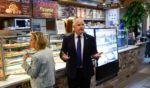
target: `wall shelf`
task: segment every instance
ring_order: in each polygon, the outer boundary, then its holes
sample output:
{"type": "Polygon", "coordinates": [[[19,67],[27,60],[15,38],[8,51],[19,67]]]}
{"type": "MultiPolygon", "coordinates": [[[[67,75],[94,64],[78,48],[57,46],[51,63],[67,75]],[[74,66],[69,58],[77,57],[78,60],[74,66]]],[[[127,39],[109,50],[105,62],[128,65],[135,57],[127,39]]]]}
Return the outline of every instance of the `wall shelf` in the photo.
{"type": "Polygon", "coordinates": [[[92,5],[84,3],[72,1],[60,0],[62,1],[59,0],[58,3],[64,5],[68,5],[66,6],[70,5],[80,7],[86,8],[95,9],[102,10],[103,8],[104,7],[100,7],[99,5],[99,7],[96,5],[92,5]]]}
{"type": "Polygon", "coordinates": [[[32,16],[28,15],[18,15],[6,14],[0,14],[0,17],[11,17],[24,18],[30,18],[32,16]]]}

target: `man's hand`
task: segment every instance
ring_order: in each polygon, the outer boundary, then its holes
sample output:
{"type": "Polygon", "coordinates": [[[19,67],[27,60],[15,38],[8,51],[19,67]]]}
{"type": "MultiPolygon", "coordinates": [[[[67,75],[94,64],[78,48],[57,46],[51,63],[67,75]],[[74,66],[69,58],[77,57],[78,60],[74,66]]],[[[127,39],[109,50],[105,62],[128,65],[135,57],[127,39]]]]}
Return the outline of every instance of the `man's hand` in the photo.
{"type": "Polygon", "coordinates": [[[99,52],[93,55],[94,60],[95,59],[98,59],[101,55],[103,52],[99,52]]]}
{"type": "Polygon", "coordinates": [[[62,53],[62,59],[65,61],[69,60],[70,58],[68,55],[63,52],[62,53]]]}

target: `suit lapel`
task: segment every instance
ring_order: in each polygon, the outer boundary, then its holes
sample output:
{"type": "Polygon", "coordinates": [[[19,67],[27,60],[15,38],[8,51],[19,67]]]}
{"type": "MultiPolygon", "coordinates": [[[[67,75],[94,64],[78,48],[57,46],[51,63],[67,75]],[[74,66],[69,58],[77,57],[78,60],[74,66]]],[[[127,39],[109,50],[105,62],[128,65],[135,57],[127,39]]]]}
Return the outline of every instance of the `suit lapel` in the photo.
{"type": "Polygon", "coordinates": [[[74,32],[71,36],[71,38],[70,42],[73,48],[73,51],[76,53],[75,41],[74,36],[74,32]]]}
{"type": "Polygon", "coordinates": [[[83,59],[85,55],[86,54],[88,41],[87,40],[88,38],[84,32],[83,34],[84,38],[84,42],[83,53],[83,59]]]}

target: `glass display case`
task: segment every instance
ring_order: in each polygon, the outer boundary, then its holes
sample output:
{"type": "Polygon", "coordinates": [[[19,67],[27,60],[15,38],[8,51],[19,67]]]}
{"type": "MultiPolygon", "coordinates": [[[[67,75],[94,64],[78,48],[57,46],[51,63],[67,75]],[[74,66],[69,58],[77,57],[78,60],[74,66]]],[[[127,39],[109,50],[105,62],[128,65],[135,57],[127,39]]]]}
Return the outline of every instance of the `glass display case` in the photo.
{"type": "MultiPolygon", "coordinates": [[[[36,51],[30,48],[29,47],[30,36],[6,36],[4,37],[0,37],[0,80],[4,80],[7,76],[12,75],[22,74],[26,73],[24,69],[21,66],[23,62],[23,55],[27,53],[29,53],[31,55],[35,53],[36,51]]],[[[53,52],[53,55],[55,63],[55,69],[57,70],[65,67],[65,63],[60,59],[59,55],[62,44],[63,39],[64,35],[44,35],[47,36],[49,40],[49,44],[48,47],[52,47],[51,48],[53,52]]],[[[27,61],[30,65],[31,60],[30,56],[28,60],[27,58],[27,61]]]]}
{"type": "Polygon", "coordinates": [[[126,30],[118,30],[117,33],[117,41],[118,49],[127,48],[128,46],[128,31],[126,30]]]}
{"type": "Polygon", "coordinates": [[[117,44],[117,34],[115,29],[96,29],[95,31],[96,35],[96,39],[97,47],[98,52],[103,52],[103,53],[98,61],[97,66],[101,66],[114,61],[118,59],[117,44]]]}
{"type": "Polygon", "coordinates": [[[95,36],[94,32],[94,28],[86,28],[85,27],[84,32],[94,37],[95,36]]]}
{"type": "MultiPolygon", "coordinates": [[[[0,70],[0,77],[3,79],[5,79],[6,76],[14,74],[20,74],[25,73],[24,69],[21,66],[22,62],[23,64],[23,59],[22,59],[24,54],[28,53],[31,54],[35,53],[35,51],[31,49],[29,49],[29,44],[30,36],[4,36],[6,37],[1,37],[0,40],[1,41],[0,44],[1,42],[0,51],[1,49],[0,54],[0,58],[1,56],[0,61],[1,61],[0,63],[2,67],[0,70]]],[[[31,59],[28,59],[27,62],[29,63],[31,59]]]]}
{"type": "Polygon", "coordinates": [[[49,45],[53,52],[53,55],[55,63],[58,63],[56,64],[60,63],[64,63],[60,58],[59,56],[60,50],[62,46],[63,39],[64,35],[62,34],[52,34],[54,35],[49,35],[49,41],[50,39],[49,44],[49,45]]]}
{"type": "Polygon", "coordinates": [[[6,79],[5,78],[4,65],[3,61],[4,63],[3,58],[2,48],[3,50],[2,43],[2,39],[0,37],[0,80],[6,79]]]}
{"type": "Polygon", "coordinates": [[[119,66],[118,62],[119,64],[118,55],[117,40],[117,34],[116,29],[95,29],[95,35],[97,47],[98,52],[104,52],[100,55],[102,56],[96,61],[96,83],[98,84],[103,82],[117,75],[117,74],[119,70],[119,66]]]}

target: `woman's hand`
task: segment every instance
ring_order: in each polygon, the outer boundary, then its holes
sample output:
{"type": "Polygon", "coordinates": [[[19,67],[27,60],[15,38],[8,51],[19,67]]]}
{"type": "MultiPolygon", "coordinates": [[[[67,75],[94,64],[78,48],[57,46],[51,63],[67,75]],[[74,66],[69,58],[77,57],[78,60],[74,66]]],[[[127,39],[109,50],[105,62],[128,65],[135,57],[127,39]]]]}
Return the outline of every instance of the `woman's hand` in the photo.
{"type": "Polygon", "coordinates": [[[26,53],[23,57],[23,61],[27,61],[25,60],[29,57],[29,53],[26,53]]]}

